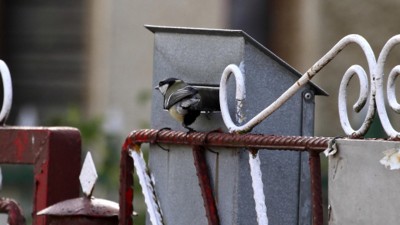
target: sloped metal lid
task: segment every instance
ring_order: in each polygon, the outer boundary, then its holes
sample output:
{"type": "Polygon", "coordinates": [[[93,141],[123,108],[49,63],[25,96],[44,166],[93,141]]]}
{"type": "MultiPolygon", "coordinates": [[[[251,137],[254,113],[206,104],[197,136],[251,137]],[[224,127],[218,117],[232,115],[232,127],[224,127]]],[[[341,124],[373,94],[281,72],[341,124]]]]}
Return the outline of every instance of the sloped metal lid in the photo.
{"type": "Polygon", "coordinates": [[[60,202],[38,212],[37,215],[41,215],[64,216],[82,216],[103,217],[107,217],[118,216],[119,212],[119,205],[116,203],[108,200],[102,199],[91,198],[91,199],[84,197],[79,198],[71,199],[60,202]]]}
{"type": "MultiPolygon", "coordinates": [[[[283,60],[277,56],[272,52],[245,32],[241,30],[221,29],[198,28],[180,27],[169,26],[165,26],[145,25],[147,29],[154,33],[158,32],[177,33],[194,34],[217,35],[222,36],[243,37],[247,41],[252,44],[262,52],[272,58],[277,62],[283,66],[288,70],[298,77],[302,77],[302,74],[288,64],[283,60]]],[[[328,96],[329,94],[324,90],[315,84],[313,82],[309,81],[310,86],[313,88],[316,95],[328,96]]]]}

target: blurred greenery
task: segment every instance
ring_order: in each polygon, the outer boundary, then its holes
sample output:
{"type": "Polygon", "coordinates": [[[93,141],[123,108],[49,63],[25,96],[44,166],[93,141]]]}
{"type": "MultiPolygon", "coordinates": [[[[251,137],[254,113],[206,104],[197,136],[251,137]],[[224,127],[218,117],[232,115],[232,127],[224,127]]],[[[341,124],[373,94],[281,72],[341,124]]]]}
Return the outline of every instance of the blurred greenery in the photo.
{"type": "Polygon", "coordinates": [[[103,136],[102,128],[102,124],[103,120],[101,117],[90,118],[86,118],[83,114],[79,107],[75,106],[71,106],[66,112],[65,115],[55,115],[49,118],[45,123],[46,126],[69,126],[74,127],[80,130],[82,137],[83,145],[96,141],[103,136]]]}

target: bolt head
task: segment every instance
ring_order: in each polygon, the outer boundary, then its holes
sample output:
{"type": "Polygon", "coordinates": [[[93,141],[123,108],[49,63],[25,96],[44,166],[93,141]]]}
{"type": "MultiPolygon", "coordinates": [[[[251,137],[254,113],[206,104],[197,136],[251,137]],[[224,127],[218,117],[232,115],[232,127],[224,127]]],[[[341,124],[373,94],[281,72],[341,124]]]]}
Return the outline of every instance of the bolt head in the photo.
{"type": "Polygon", "coordinates": [[[304,95],[305,100],[311,100],[313,98],[313,94],[310,92],[306,92],[304,95]]]}

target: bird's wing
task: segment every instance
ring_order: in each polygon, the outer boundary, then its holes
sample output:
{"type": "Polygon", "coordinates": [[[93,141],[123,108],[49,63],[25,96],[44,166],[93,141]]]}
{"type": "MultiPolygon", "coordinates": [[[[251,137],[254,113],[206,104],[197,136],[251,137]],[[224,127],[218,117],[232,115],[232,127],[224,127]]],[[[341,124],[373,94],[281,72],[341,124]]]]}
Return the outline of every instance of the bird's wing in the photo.
{"type": "Polygon", "coordinates": [[[196,94],[195,95],[189,98],[185,99],[180,102],[180,107],[182,107],[184,109],[191,109],[193,107],[197,106],[200,101],[200,95],[196,94]]]}
{"type": "Polygon", "coordinates": [[[188,86],[185,87],[180,89],[179,89],[170,95],[165,103],[165,108],[168,109],[180,101],[184,100],[184,99],[192,97],[198,94],[198,90],[192,87],[188,86]]]}

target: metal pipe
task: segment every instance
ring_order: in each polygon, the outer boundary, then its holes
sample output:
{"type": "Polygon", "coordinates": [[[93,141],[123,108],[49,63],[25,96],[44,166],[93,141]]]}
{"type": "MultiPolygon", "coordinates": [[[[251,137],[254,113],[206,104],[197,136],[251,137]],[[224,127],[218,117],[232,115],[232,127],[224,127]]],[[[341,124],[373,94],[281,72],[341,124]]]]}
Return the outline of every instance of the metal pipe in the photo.
{"type": "Polygon", "coordinates": [[[323,223],[323,204],[322,200],[321,175],[321,171],[320,158],[319,153],[310,151],[312,152],[309,152],[309,162],[310,166],[311,182],[312,205],[312,224],[315,225],[322,225],[323,223]]]}
{"type": "Polygon", "coordinates": [[[122,149],[120,159],[120,175],[119,196],[120,194],[119,201],[119,225],[133,225],[132,215],[133,211],[133,203],[132,203],[134,195],[133,189],[134,185],[133,178],[133,174],[134,170],[133,163],[129,155],[130,140],[127,139],[122,149]]]}
{"type": "Polygon", "coordinates": [[[126,145],[134,145],[144,143],[155,143],[155,142],[167,144],[190,145],[200,145],[210,147],[223,147],[238,148],[259,149],[278,150],[301,151],[308,151],[323,152],[327,147],[329,141],[333,138],[327,137],[313,137],[291,136],[278,136],[270,135],[248,134],[238,135],[240,134],[234,134],[211,132],[208,133],[204,132],[196,132],[188,133],[180,131],[146,129],[134,131],[128,136],[126,145]]]}
{"type": "Polygon", "coordinates": [[[208,219],[208,225],[219,225],[220,223],[218,212],[213,192],[210,179],[209,170],[206,162],[204,148],[203,146],[195,145],[192,149],[196,171],[199,182],[200,187],[207,219],[208,219]]]}

